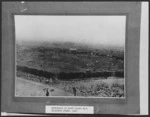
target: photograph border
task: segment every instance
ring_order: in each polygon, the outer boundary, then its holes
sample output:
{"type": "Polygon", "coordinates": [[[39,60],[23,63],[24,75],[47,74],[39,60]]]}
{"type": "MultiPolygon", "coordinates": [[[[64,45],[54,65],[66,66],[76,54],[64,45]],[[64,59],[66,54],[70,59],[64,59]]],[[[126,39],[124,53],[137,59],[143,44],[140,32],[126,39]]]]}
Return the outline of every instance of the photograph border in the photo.
{"type": "MultiPolygon", "coordinates": [[[[104,15],[98,14],[91,14],[93,15],[87,14],[79,14],[81,15],[75,14],[66,14],[68,15],[62,14],[61,15],[55,14],[34,14],[30,13],[22,14],[17,13],[17,14],[12,13],[11,15],[12,15],[13,22],[12,26],[13,24],[13,35],[14,39],[12,40],[15,40],[15,63],[16,61],[16,40],[15,36],[16,38],[15,31],[15,25],[14,18],[15,20],[15,15],[19,15],[22,16],[20,15],[26,16],[24,15],[31,16],[29,15],[36,16],[125,16],[125,33],[124,37],[125,35],[124,40],[125,38],[124,48],[123,53],[124,51],[124,62],[123,60],[124,64],[124,97],[97,97],[91,96],[93,97],[89,96],[86,97],[82,96],[48,96],[50,97],[42,96],[15,96],[13,95],[14,98],[20,98],[24,97],[29,98],[33,97],[38,98],[107,98],[111,99],[109,98],[116,99],[125,99],[126,97],[127,92],[126,91],[126,77],[125,79],[126,75],[125,76],[126,72],[126,69],[125,71],[126,67],[125,63],[126,59],[126,43],[127,27],[127,21],[128,23],[127,19],[128,15],[126,14],[118,14],[120,15],[114,14],[102,14],[104,15]]],[[[16,81],[16,63],[15,65],[15,73],[14,80],[12,81],[16,81]]],[[[15,87],[16,85],[15,83],[17,82],[12,83],[15,84],[14,86],[13,84],[13,91],[15,91],[15,87]]],[[[12,93],[15,94],[15,93],[16,92],[12,93]]]]}
{"type": "Polygon", "coordinates": [[[22,12],[20,2],[2,2],[2,8],[3,12],[2,13],[2,28],[3,28],[2,33],[2,111],[12,112],[35,113],[44,113],[45,105],[77,105],[94,106],[94,113],[109,114],[117,113],[118,114],[139,113],[140,109],[139,108],[139,49],[140,29],[141,3],[139,2],[82,2],[56,2],[58,3],[52,2],[29,2],[25,4],[28,11],[22,12]],[[124,62],[125,62],[125,74],[124,74],[126,86],[125,85],[126,93],[125,99],[115,99],[93,98],[95,99],[87,98],[67,98],[69,97],[63,98],[59,97],[55,98],[49,97],[40,98],[36,97],[29,97],[29,99],[25,97],[14,97],[14,80],[10,77],[15,76],[14,70],[15,66],[14,60],[15,44],[14,38],[15,39],[14,31],[13,16],[15,14],[35,14],[68,15],[97,15],[95,14],[102,15],[110,14],[114,15],[117,14],[126,15],[126,31],[125,52],[126,54],[124,62]],[[133,77],[130,80],[129,77],[133,77]]]}

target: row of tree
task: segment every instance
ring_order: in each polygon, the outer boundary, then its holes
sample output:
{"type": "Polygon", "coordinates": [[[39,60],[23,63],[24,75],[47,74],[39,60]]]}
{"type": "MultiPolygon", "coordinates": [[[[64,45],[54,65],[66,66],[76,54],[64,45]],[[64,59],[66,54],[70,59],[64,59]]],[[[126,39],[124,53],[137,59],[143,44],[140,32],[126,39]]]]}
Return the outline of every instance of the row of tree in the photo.
{"type": "Polygon", "coordinates": [[[65,72],[53,73],[46,71],[36,69],[32,68],[29,68],[25,66],[17,66],[17,71],[20,71],[32,74],[37,76],[41,76],[49,79],[51,78],[55,78],[64,80],[67,79],[67,80],[72,79],[83,78],[81,79],[86,78],[97,77],[101,77],[105,78],[113,76],[116,77],[122,77],[123,79],[124,75],[124,72],[122,71],[117,71],[111,72],[113,71],[100,71],[90,72],[92,71],[84,72],[65,72]]]}

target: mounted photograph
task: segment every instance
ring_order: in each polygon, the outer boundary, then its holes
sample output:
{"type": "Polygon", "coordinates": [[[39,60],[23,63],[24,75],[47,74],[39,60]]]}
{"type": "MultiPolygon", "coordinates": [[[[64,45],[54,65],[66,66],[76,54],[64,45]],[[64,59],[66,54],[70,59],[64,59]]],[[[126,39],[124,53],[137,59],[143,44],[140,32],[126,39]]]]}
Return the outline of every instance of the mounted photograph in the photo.
{"type": "Polygon", "coordinates": [[[125,84],[126,86],[125,69],[125,57],[126,35],[126,15],[14,15],[15,41],[15,97],[52,97],[95,98],[124,98],[126,97],[125,93],[126,91],[125,84]]]}

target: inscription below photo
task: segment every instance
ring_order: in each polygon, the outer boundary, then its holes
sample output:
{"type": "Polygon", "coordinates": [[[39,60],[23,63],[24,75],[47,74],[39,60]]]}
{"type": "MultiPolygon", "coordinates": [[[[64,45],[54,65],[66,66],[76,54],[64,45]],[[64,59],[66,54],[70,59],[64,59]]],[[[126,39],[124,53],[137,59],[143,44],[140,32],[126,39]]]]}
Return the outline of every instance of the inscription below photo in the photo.
{"type": "Polygon", "coordinates": [[[15,89],[15,97],[57,97],[55,96],[63,97],[74,97],[79,98],[83,97],[90,98],[125,98],[125,76],[124,78],[125,70],[125,54],[126,16],[122,15],[97,15],[93,16],[79,15],[60,15],[14,15],[15,33],[16,46],[15,50],[16,58],[16,66],[15,89]]]}

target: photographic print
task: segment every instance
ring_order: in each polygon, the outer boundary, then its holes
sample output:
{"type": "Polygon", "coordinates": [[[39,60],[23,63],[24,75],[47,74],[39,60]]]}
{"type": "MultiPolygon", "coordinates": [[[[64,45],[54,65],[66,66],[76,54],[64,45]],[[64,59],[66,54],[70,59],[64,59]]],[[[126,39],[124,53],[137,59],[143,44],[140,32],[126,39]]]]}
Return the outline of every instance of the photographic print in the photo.
{"type": "Polygon", "coordinates": [[[125,98],[125,55],[126,21],[126,15],[14,15],[15,37],[16,48],[15,51],[16,68],[15,87],[15,96],[18,97],[73,97],[80,98],[84,97],[89,98],[125,98]]]}

